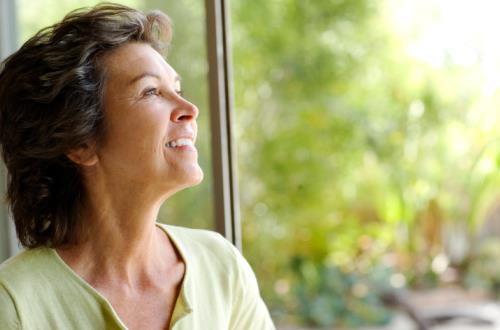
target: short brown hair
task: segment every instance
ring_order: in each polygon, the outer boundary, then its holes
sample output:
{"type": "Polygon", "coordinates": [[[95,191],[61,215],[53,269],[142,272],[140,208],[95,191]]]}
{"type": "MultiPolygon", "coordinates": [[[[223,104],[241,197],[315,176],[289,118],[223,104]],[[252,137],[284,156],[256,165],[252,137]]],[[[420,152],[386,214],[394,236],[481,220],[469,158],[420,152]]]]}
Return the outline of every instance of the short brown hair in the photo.
{"type": "Polygon", "coordinates": [[[169,18],[158,10],[146,14],[125,6],[107,3],[90,8],[82,8],[68,14],[61,22],[41,30],[24,44],[21,48],[2,63],[0,74],[0,141],[3,156],[8,172],[7,201],[13,216],[18,237],[23,246],[30,248],[41,246],[55,247],[77,242],[80,231],[79,212],[84,191],[82,179],[77,166],[65,156],[69,151],[80,146],[91,139],[98,139],[103,133],[103,87],[105,79],[105,68],[100,67],[104,55],[120,46],[130,42],[145,42],[163,54],[171,36],[171,26],[169,18]]]}

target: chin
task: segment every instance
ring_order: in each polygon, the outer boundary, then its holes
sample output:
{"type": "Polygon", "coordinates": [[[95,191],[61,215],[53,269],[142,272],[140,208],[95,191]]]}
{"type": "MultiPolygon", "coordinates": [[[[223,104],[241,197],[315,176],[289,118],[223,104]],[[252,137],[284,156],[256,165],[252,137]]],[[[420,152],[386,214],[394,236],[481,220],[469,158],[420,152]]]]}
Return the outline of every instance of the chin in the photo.
{"type": "Polygon", "coordinates": [[[186,171],[182,177],[183,178],[179,178],[179,183],[180,189],[184,189],[190,187],[195,186],[199,184],[203,181],[204,175],[203,171],[198,165],[193,168],[192,168],[188,171],[186,171]]]}
{"type": "Polygon", "coordinates": [[[196,169],[189,173],[185,173],[185,175],[178,176],[175,182],[170,181],[170,182],[167,186],[163,187],[164,191],[163,192],[168,198],[173,195],[185,189],[196,186],[202,182],[204,177],[204,174],[201,168],[196,169]]]}
{"type": "Polygon", "coordinates": [[[196,173],[193,173],[192,178],[191,176],[192,182],[191,186],[194,186],[199,184],[203,181],[204,177],[204,173],[202,169],[198,166],[196,173]]]}

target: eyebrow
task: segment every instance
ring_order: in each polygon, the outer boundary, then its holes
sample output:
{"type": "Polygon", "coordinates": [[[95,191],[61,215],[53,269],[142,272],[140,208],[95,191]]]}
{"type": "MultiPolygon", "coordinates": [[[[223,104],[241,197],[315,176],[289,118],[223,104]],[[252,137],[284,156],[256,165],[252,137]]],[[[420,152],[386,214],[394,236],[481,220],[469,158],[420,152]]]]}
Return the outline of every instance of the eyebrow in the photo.
{"type": "Polygon", "coordinates": [[[147,77],[152,77],[158,79],[156,80],[160,80],[160,76],[154,73],[149,72],[145,72],[135,77],[131,80],[129,81],[129,85],[131,85],[140,80],[147,77]]]}
{"type": "MultiPolygon", "coordinates": [[[[135,77],[131,80],[130,80],[128,84],[131,85],[140,80],[147,77],[152,77],[158,79],[156,80],[161,80],[161,77],[158,75],[154,73],[150,72],[145,72],[135,77]]],[[[174,83],[175,82],[181,81],[181,77],[178,75],[176,75],[174,79],[174,83]]]]}

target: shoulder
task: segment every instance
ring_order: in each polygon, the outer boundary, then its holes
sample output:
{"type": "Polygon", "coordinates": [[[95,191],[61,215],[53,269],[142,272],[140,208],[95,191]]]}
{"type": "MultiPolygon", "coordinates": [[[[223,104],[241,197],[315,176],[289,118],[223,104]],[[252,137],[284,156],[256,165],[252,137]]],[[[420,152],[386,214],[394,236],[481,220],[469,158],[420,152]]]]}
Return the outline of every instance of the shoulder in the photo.
{"type": "Polygon", "coordinates": [[[9,329],[16,329],[20,328],[19,303],[19,296],[29,296],[34,286],[38,283],[35,269],[39,268],[39,264],[44,264],[45,255],[44,251],[37,249],[32,250],[26,250],[0,264],[0,324],[9,329]]]}
{"type": "MultiPolygon", "coordinates": [[[[275,329],[267,308],[260,296],[257,280],[251,267],[239,250],[235,247],[221,235],[212,231],[192,229],[167,225],[162,225],[176,245],[196,276],[195,280],[210,288],[219,287],[221,291],[226,291],[230,298],[230,307],[225,310],[225,314],[229,311],[229,329],[275,329]],[[221,286],[213,285],[218,282],[221,286]]],[[[210,296],[212,301],[220,292],[215,291],[210,296]]]]}
{"type": "Polygon", "coordinates": [[[48,256],[48,249],[41,248],[37,249],[31,249],[25,250],[3,262],[0,266],[0,289],[3,293],[0,298],[5,304],[8,299],[17,305],[28,297],[32,297],[33,293],[43,289],[43,284],[41,278],[44,269],[50,269],[51,267],[48,256]]]}
{"type": "Polygon", "coordinates": [[[28,249],[7,260],[0,265],[0,285],[10,293],[16,304],[29,305],[35,296],[38,300],[43,299],[44,294],[51,291],[51,289],[60,287],[67,279],[64,272],[60,272],[60,267],[54,257],[53,249],[40,247],[41,248],[28,249]]]}
{"type": "Polygon", "coordinates": [[[213,231],[196,229],[167,225],[161,225],[165,229],[170,237],[189,266],[198,270],[210,270],[213,275],[240,287],[245,287],[249,283],[255,288],[256,282],[255,276],[250,266],[241,253],[236,247],[220,234],[213,231]]]}
{"type": "Polygon", "coordinates": [[[205,246],[210,245],[224,245],[226,240],[223,236],[218,233],[214,231],[202,229],[196,229],[185,227],[163,224],[159,224],[174,240],[178,239],[180,243],[186,243],[205,246]]]}
{"type": "Polygon", "coordinates": [[[188,260],[199,259],[219,260],[231,264],[235,262],[237,249],[219,233],[209,230],[197,229],[161,224],[160,226],[165,230],[170,238],[178,248],[182,256],[188,260]]]}
{"type": "Polygon", "coordinates": [[[220,234],[213,231],[174,226],[161,224],[180,251],[183,256],[187,261],[200,260],[207,261],[220,267],[232,274],[238,282],[248,282],[256,286],[256,280],[252,269],[241,253],[236,247],[220,234]]]}
{"type": "Polygon", "coordinates": [[[25,284],[32,280],[36,279],[37,275],[35,270],[47,265],[49,249],[45,248],[37,248],[35,249],[31,249],[25,250],[3,262],[0,266],[0,284],[7,286],[13,286],[19,284],[25,284]]]}
{"type": "Polygon", "coordinates": [[[20,329],[20,324],[19,317],[16,305],[10,292],[0,283],[0,324],[7,329],[20,329]]]}

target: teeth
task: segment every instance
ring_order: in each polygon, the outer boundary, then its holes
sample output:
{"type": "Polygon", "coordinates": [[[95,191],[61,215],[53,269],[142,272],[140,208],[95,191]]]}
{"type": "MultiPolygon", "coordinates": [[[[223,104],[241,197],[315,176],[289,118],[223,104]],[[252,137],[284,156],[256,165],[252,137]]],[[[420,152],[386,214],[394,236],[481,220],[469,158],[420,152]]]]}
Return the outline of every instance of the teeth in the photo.
{"type": "Polygon", "coordinates": [[[171,141],[166,144],[166,146],[172,148],[184,146],[193,146],[193,141],[189,139],[183,138],[180,139],[171,141]]]}

